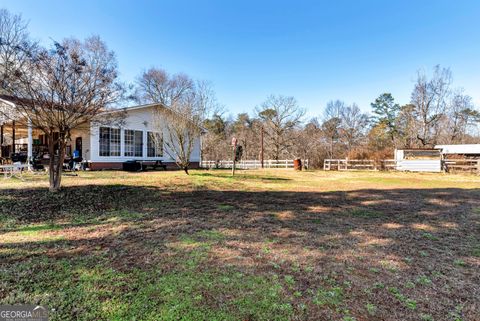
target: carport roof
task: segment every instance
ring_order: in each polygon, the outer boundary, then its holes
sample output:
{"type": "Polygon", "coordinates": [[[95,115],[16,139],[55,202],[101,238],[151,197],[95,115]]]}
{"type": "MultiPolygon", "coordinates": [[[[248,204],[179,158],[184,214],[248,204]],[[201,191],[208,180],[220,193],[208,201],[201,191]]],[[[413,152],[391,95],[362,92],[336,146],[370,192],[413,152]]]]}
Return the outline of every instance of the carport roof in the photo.
{"type": "Polygon", "coordinates": [[[443,154],[479,154],[480,156],[480,144],[458,144],[454,145],[436,145],[435,148],[441,150],[442,155],[443,154]]]}

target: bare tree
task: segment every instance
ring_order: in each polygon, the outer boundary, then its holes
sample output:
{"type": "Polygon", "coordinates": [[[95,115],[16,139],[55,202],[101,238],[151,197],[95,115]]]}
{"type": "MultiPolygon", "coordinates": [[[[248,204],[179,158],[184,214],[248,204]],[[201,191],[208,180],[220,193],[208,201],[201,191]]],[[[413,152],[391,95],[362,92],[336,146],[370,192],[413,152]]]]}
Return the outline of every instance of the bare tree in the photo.
{"type": "Polygon", "coordinates": [[[203,125],[205,120],[210,112],[216,104],[212,89],[208,83],[204,82],[197,82],[188,91],[184,91],[182,95],[171,101],[170,105],[166,106],[162,104],[156,109],[155,118],[155,124],[161,129],[162,124],[166,129],[166,138],[164,142],[166,146],[165,152],[175,161],[179,168],[183,169],[187,175],[189,174],[190,160],[195,144],[200,143],[200,136],[204,133],[203,125]]]}
{"type": "Polygon", "coordinates": [[[202,142],[202,157],[205,157],[205,159],[218,161],[224,159],[230,156],[231,152],[228,147],[229,147],[227,139],[231,128],[231,122],[226,119],[223,115],[216,113],[209,118],[204,121],[204,126],[207,132],[203,135],[202,142]]]}
{"type": "Polygon", "coordinates": [[[336,144],[340,138],[341,120],[341,116],[343,111],[346,107],[345,103],[339,100],[328,102],[324,112],[323,118],[323,122],[321,126],[323,136],[327,139],[329,147],[329,153],[328,157],[333,160],[335,153],[334,149],[336,144]]]}
{"type": "Polygon", "coordinates": [[[359,107],[354,102],[353,104],[342,109],[341,114],[341,139],[344,141],[347,148],[347,154],[351,152],[354,146],[358,147],[360,143],[365,136],[369,123],[369,116],[361,111],[359,107]]]}
{"type": "Polygon", "coordinates": [[[423,146],[433,146],[436,141],[436,133],[437,125],[444,114],[446,107],[446,103],[450,90],[451,79],[452,79],[450,70],[437,65],[434,69],[433,77],[429,80],[424,72],[419,72],[411,99],[411,103],[416,107],[414,111],[419,123],[419,131],[417,134],[417,138],[423,146]]]}
{"type": "Polygon", "coordinates": [[[264,122],[267,144],[271,148],[272,157],[277,161],[282,154],[286,153],[296,139],[294,130],[302,123],[302,119],[305,114],[305,110],[299,107],[295,98],[278,95],[280,96],[271,95],[261,106],[256,108],[256,112],[260,119],[264,122]]]}
{"type": "Polygon", "coordinates": [[[235,136],[238,140],[238,144],[243,147],[243,157],[247,159],[252,158],[257,158],[259,150],[259,141],[261,126],[259,120],[251,117],[246,113],[240,113],[232,124],[232,131],[235,136]]]}
{"type": "Polygon", "coordinates": [[[463,90],[459,89],[452,94],[445,117],[444,129],[446,132],[448,143],[463,143],[466,135],[468,135],[469,127],[474,126],[480,121],[480,113],[475,108],[471,97],[463,93],[463,90]]]}
{"type": "Polygon", "coordinates": [[[366,136],[367,140],[367,148],[369,156],[373,156],[377,160],[382,158],[377,157],[380,155],[391,154],[393,150],[392,140],[391,133],[389,130],[388,124],[385,122],[376,122],[372,127],[366,136]]]}
{"type": "Polygon", "coordinates": [[[195,83],[188,75],[182,74],[176,74],[170,75],[165,70],[156,68],[152,68],[142,73],[137,80],[137,100],[140,102],[144,102],[148,103],[155,102],[163,104],[165,106],[172,106],[179,100],[184,98],[184,96],[188,96],[194,89],[195,83]]]}
{"type": "Polygon", "coordinates": [[[316,118],[313,118],[304,126],[298,130],[297,138],[294,145],[295,155],[302,158],[304,160],[308,159],[308,166],[316,167],[320,167],[327,155],[327,149],[322,139],[322,131],[321,126],[316,118]]]}
{"type": "Polygon", "coordinates": [[[5,9],[0,9],[0,89],[0,93],[5,93],[5,91],[17,71],[23,69],[24,65],[27,61],[28,55],[30,55],[36,47],[36,43],[29,38],[28,28],[27,30],[28,24],[22,19],[21,15],[14,15],[5,9]]]}
{"type": "Polygon", "coordinates": [[[15,76],[6,88],[8,93],[15,98],[17,112],[33,126],[43,132],[48,142],[50,158],[49,162],[50,184],[50,191],[58,191],[61,186],[62,167],[65,156],[65,148],[70,138],[71,131],[80,127],[91,121],[103,121],[99,117],[110,106],[121,98],[123,88],[117,81],[117,64],[114,53],[108,49],[104,42],[98,37],[91,37],[82,42],[75,39],[67,39],[59,43],[55,43],[51,50],[41,49],[28,53],[28,59],[22,68],[16,70],[15,76]]]}
{"type": "Polygon", "coordinates": [[[401,107],[398,115],[396,120],[396,124],[401,147],[408,148],[412,148],[418,145],[417,132],[418,134],[418,123],[414,111],[416,107],[412,104],[408,104],[401,107]]]}
{"type": "Polygon", "coordinates": [[[188,174],[190,163],[191,154],[195,145],[199,140],[204,131],[203,126],[205,121],[209,115],[219,111],[220,108],[216,101],[214,93],[209,83],[204,81],[195,81],[185,74],[175,74],[171,75],[164,70],[156,68],[151,68],[140,76],[137,80],[137,96],[139,101],[147,103],[158,103],[160,106],[156,109],[154,122],[156,127],[161,131],[163,125],[166,129],[166,139],[157,139],[161,144],[165,144],[167,148],[165,150],[169,157],[175,160],[176,164],[188,174]]]}

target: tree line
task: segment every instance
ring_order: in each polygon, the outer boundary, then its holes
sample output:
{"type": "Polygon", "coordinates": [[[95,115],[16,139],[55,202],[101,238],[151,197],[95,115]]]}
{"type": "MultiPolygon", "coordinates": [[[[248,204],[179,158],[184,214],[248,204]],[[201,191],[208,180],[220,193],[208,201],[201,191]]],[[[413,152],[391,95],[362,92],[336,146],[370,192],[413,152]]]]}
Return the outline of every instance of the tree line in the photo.
{"type": "MultiPolygon", "coordinates": [[[[161,142],[168,146],[169,155],[187,174],[193,139],[203,135],[202,156],[205,160],[231,159],[231,139],[234,135],[243,148],[243,159],[259,159],[262,152],[265,159],[308,158],[312,166],[321,167],[324,158],[391,158],[394,148],[432,147],[440,143],[478,143],[480,115],[471,98],[463,90],[452,87],[452,75],[449,69],[436,66],[431,75],[419,71],[408,105],[399,105],[389,93],[382,94],[371,103],[371,113],[367,113],[354,103],[349,104],[339,100],[330,101],[318,117],[306,119],[306,111],[293,96],[271,95],[249,112],[230,117],[216,100],[214,90],[208,82],[196,80],[185,74],[172,74],[162,69],[153,67],[140,73],[134,83],[128,84],[119,79],[119,69],[115,54],[99,36],[93,36],[83,40],[72,38],[55,41],[47,48],[30,38],[27,24],[20,15],[13,14],[5,9],[0,9],[0,94],[14,97],[17,110],[35,128],[42,131],[49,143],[50,163],[50,187],[52,191],[60,190],[62,166],[65,155],[65,147],[71,139],[70,132],[91,121],[122,124],[121,113],[104,113],[106,111],[130,104],[158,103],[169,108],[166,114],[169,137],[161,142]]],[[[12,116],[8,109],[0,108],[0,122],[12,116]]]]}
{"type": "Polygon", "coordinates": [[[364,112],[356,103],[348,104],[341,100],[333,100],[327,103],[322,114],[311,119],[305,119],[305,109],[300,106],[294,97],[273,95],[253,109],[252,113],[240,113],[234,117],[218,112],[204,122],[208,131],[204,138],[203,158],[209,160],[229,159],[231,154],[230,137],[235,136],[243,147],[245,159],[259,159],[262,148],[262,135],[264,159],[286,159],[296,158],[309,159],[309,163],[314,167],[321,167],[324,159],[346,158],[355,159],[391,159],[395,148],[431,148],[438,144],[480,143],[479,127],[480,121],[480,112],[473,103],[473,99],[460,88],[453,87],[451,70],[437,65],[430,75],[422,71],[418,72],[409,103],[402,105],[396,102],[391,93],[381,93],[371,104],[371,112],[364,112]]]}

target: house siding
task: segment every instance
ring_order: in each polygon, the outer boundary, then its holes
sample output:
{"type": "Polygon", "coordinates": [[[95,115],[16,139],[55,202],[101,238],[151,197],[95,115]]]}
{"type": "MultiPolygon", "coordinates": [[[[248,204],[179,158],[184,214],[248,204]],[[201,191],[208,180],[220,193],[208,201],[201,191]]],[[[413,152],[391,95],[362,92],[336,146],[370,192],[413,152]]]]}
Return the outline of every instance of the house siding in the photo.
{"type": "MultiPolygon", "coordinates": [[[[136,160],[147,161],[162,160],[163,163],[175,165],[175,161],[169,155],[164,144],[163,157],[147,157],[147,138],[148,132],[157,132],[160,126],[164,142],[168,137],[168,133],[163,119],[158,120],[154,118],[154,106],[127,111],[126,117],[124,121],[124,125],[120,129],[120,156],[99,156],[99,128],[103,126],[96,126],[92,125],[90,128],[89,143],[90,149],[88,158],[86,158],[90,164],[91,169],[118,169],[122,167],[122,163],[129,160],[136,160]],[[142,156],[124,156],[125,150],[124,133],[126,129],[142,131],[143,137],[142,156]]],[[[201,145],[199,137],[195,141],[190,160],[194,164],[199,163],[201,154],[200,149],[201,145]]]]}
{"type": "MultiPolygon", "coordinates": [[[[121,170],[122,168],[122,163],[120,162],[95,162],[89,164],[89,169],[92,170],[121,170]]],[[[167,166],[167,170],[174,170],[179,169],[179,168],[176,163],[172,162],[163,162],[161,163],[167,166]]],[[[200,163],[198,162],[191,162],[189,168],[191,169],[200,168],[200,163]]],[[[153,165],[154,161],[150,162],[146,161],[148,162],[143,162],[144,164],[149,165],[153,165]]]]}
{"type": "Polygon", "coordinates": [[[71,141],[70,143],[72,151],[74,150],[76,146],[75,147],[76,139],[79,137],[83,138],[82,139],[82,158],[86,160],[90,160],[90,131],[88,127],[80,129],[72,130],[71,135],[71,141]]]}

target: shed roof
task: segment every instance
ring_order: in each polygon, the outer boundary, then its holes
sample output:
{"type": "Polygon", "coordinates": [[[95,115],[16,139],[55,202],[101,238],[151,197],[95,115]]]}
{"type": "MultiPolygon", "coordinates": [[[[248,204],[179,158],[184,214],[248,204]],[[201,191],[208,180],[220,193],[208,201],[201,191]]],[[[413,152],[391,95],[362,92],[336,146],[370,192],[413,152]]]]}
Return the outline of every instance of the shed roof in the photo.
{"type": "Polygon", "coordinates": [[[456,145],[436,145],[435,147],[436,149],[440,149],[442,154],[479,154],[480,156],[480,144],[458,144],[456,145]]]}

